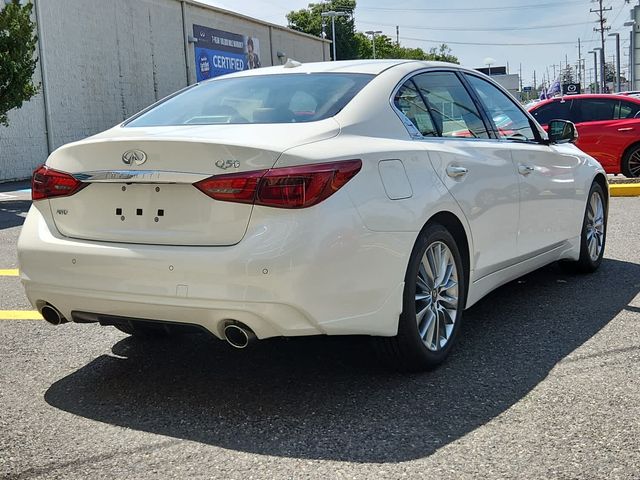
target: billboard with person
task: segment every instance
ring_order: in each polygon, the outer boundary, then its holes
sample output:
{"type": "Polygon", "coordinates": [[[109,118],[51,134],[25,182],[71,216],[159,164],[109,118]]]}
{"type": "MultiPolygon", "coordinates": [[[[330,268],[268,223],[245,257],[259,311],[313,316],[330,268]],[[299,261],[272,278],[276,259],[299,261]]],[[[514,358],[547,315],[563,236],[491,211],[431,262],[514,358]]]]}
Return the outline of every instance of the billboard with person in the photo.
{"type": "Polygon", "coordinates": [[[229,73],[261,67],[260,58],[259,38],[251,37],[198,25],[193,25],[194,36],[197,40],[195,47],[196,80],[200,81],[229,73]]]}

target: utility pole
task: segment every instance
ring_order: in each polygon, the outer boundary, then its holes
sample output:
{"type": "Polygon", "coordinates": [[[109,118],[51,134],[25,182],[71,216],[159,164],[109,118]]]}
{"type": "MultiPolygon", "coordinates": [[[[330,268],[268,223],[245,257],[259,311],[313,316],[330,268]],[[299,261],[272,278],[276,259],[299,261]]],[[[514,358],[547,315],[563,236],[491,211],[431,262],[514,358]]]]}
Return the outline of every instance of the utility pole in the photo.
{"type": "Polygon", "coordinates": [[[582,88],[582,69],[581,62],[582,64],[581,49],[581,41],[579,37],[578,40],[578,57],[577,72],[577,76],[578,82],[581,86],[582,88]]]}
{"type": "Polygon", "coordinates": [[[537,74],[535,70],[534,69],[533,80],[533,88],[536,92],[537,90],[537,81],[536,76],[537,74]]]}
{"type": "Polygon", "coordinates": [[[600,67],[601,91],[602,93],[606,92],[605,58],[605,32],[610,30],[612,28],[605,25],[607,21],[604,15],[605,12],[612,10],[612,7],[603,8],[603,0],[597,0],[599,7],[598,9],[590,9],[590,13],[596,13],[598,17],[597,23],[601,26],[598,28],[594,26],[594,31],[600,33],[601,40],[600,53],[601,64],[600,67]]]}
{"type": "Polygon", "coordinates": [[[399,48],[400,45],[399,40],[399,25],[396,25],[396,44],[399,48]]]}
{"type": "Polygon", "coordinates": [[[519,66],[519,81],[520,91],[521,93],[523,88],[522,75],[522,63],[520,63],[519,66]]]}

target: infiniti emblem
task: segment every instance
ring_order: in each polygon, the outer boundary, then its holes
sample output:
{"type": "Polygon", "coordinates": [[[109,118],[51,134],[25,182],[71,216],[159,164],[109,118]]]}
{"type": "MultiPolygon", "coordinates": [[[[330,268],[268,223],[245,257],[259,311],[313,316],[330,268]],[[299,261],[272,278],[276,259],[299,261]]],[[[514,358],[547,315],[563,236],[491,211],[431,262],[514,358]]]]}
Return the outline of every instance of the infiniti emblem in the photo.
{"type": "Polygon", "coordinates": [[[147,157],[144,151],[138,150],[129,150],[124,153],[122,157],[123,164],[135,166],[141,165],[147,161],[147,157]]]}

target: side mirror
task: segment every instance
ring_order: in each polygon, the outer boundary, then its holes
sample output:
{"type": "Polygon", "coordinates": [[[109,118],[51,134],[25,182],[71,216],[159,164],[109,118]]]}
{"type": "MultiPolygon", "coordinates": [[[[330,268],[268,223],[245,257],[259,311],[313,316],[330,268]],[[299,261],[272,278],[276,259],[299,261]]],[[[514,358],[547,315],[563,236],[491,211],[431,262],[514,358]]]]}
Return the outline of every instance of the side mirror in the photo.
{"type": "Polygon", "coordinates": [[[578,140],[578,132],[573,122],[565,120],[551,120],[548,124],[548,133],[549,143],[553,144],[574,143],[578,140]]]}

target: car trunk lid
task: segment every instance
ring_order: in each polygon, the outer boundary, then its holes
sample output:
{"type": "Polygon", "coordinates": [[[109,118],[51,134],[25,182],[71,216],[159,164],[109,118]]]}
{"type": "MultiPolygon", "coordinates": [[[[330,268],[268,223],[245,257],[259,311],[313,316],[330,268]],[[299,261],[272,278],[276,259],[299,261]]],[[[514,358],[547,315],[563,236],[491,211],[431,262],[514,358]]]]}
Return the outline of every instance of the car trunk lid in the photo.
{"type": "Polygon", "coordinates": [[[52,154],[47,163],[48,167],[71,174],[88,185],[74,195],[51,198],[49,202],[56,227],[63,236],[81,239],[112,242],[175,245],[233,245],[241,240],[247,228],[253,205],[214,201],[192,184],[213,175],[270,169],[282,152],[290,147],[335,136],[338,131],[337,124],[331,120],[308,124],[248,126],[242,125],[133,128],[116,128],[90,139],[63,147],[52,154]]]}

